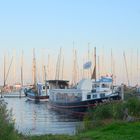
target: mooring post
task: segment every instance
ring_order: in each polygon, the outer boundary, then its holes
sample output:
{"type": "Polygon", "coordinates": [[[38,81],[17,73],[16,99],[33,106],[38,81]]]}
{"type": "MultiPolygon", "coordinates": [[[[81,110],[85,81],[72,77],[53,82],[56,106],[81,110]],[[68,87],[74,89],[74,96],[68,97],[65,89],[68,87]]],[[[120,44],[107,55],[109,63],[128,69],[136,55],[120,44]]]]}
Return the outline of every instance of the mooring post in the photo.
{"type": "Polygon", "coordinates": [[[121,88],[121,98],[123,102],[124,99],[124,85],[122,83],[121,88]]]}
{"type": "Polygon", "coordinates": [[[0,88],[1,97],[2,99],[2,90],[0,88]]]}

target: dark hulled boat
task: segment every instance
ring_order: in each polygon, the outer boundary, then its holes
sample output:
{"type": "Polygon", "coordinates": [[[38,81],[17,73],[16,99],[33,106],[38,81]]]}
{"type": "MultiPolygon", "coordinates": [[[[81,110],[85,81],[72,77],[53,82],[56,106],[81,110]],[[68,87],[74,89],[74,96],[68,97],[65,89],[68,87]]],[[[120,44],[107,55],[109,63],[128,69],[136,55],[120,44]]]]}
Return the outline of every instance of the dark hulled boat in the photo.
{"type": "Polygon", "coordinates": [[[45,85],[43,85],[40,83],[38,83],[37,86],[37,88],[34,87],[27,90],[25,90],[25,94],[28,100],[29,100],[37,102],[41,102],[48,101],[49,97],[49,95],[47,93],[45,85]]]}
{"type": "Polygon", "coordinates": [[[95,106],[99,103],[102,103],[109,100],[116,100],[120,99],[120,88],[118,87],[113,87],[112,84],[112,79],[109,77],[103,77],[98,81],[94,82],[90,79],[84,79],[80,81],[75,89],[54,89],[50,90],[50,97],[49,101],[51,105],[52,106],[56,108],[64,110],[68,110],[81,113],[86,111],[90,108],[95,106]]]}

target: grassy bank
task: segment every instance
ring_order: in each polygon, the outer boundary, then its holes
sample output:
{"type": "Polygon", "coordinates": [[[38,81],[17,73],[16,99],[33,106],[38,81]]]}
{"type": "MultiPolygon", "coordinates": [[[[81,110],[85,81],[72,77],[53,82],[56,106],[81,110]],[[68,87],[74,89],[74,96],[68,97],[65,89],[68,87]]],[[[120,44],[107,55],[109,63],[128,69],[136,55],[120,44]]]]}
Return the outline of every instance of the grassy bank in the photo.
{"type": "Polygon", "coordinates": [[[15,130],[14,126],[14,122],[12,119],[12,115],[11,111],[8,111],[4,102],[0,101],[0,140],[139,140],[140,138],[140,108],[140,100],[137,98],[130,98],[124,102],[115,102],[103,104],[98,106],[92,110],[89,111],[89,115],[85,117],[83,121],[84,125],[83,126],[78,128],[78,132],[75,136],[61,135],[51,135],[31,136],[24,136],[20,134],[15,130]]]}
{"type": "Polygon", "coordinates": [[[73,136],[56,135],[54,136],[50,135],[38,136],[29,137],[26,139],[33,140],[139,140],[140,138],[140,122],[133,122],[129,123],[121,122],[116,122],[100,127],[94,128],[78,134],[79,135],[73,136]]]}
{"type": "Polygon", "coordinates": [[[86,132],[82,134],[80,134],[80,137],[84,139],[85,138],[86,140],[86,138],[90,140],[90,139],[99,140],[139,140],[140,138],[140,122],[134,122],[129,123],[119,122],[120,123],[114,122],[116,123],[112,123],[108,125],[101,127],[90,130],[89,130],[86,132]]]}

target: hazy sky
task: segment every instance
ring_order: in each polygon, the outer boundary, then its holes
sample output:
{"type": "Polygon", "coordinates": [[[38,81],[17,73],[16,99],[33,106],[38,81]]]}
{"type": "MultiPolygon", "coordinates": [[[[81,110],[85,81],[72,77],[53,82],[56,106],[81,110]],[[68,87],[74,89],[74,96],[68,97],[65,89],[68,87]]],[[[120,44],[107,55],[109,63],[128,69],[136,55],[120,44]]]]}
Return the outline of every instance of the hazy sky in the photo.
{"type": "Polygon", "coordinates": [[[135,56],[137,49],[140,45],[140,0],[25,0],[21,1],[17,0],[4,0],[0,2],[0,44],[1,52],[0,50],[1,66],[2,64],[2,58],[3,52],[13,52],[13,49],[15,49],[17,55],[23,48],[25,56],[25,60],[31,61],[32,57],[32,48],[36,48],[37,52],[41,53],[43,47],[45,57],[46,59],[48,54],[52,54],[52,55],[57,57],[60,46],[62,46],[67,60],[71,60],[71,55],[73,44],[73,40],[75,43],[75,47],[80,55],[81,59],[83,59],[82,57],[87,51],[88,42],[90,42],[90,49],[92,50],[96,45],[98,52],[102,53],[102,48],[104,48],[104,52],[106,52],[106,56],[110,51],[112,47],[114,54],[119,61],[121,61],[122,54],[123,50],[130,53],[132,49],[135,56]]]}

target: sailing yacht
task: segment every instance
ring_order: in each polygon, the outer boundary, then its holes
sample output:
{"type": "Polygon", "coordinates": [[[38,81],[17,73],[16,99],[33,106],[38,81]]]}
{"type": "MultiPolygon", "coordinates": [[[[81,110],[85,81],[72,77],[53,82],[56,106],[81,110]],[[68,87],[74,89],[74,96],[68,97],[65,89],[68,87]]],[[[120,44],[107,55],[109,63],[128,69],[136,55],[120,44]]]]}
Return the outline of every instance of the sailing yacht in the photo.
{"type": "Polygon", "coordinates": [[[34,83],[32,87],[28,89],[25,89],[24,92],[28,100],[29,100],[37,102],[41,102],[48,101],[49,96],[48,96],[45,84],[39,83],[36,82],[36,64],[35,53],[35,49],[33,49],[33,83],[34,83]]]}

